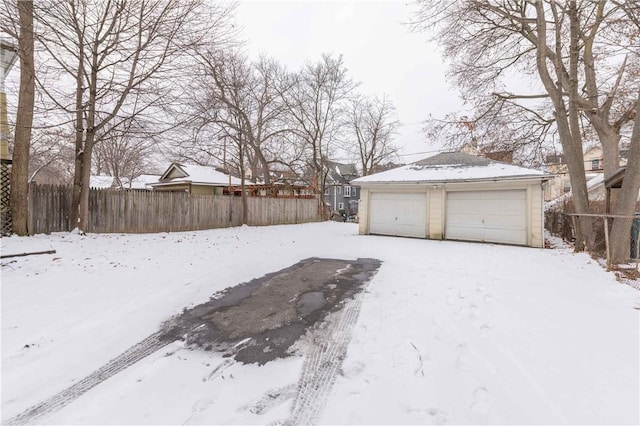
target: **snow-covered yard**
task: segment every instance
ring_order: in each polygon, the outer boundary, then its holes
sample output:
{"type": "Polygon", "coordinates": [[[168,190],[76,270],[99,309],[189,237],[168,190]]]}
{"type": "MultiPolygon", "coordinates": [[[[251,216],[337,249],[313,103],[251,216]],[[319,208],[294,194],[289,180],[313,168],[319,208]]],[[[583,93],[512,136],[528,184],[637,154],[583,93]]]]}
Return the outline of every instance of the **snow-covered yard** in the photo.
{"type": "Polygon", "coordinates": [[[1,238],[2,254],[55,249],[55,254],[2,259],[2,417],[3,423],[79,381],[157,330],[162,322],[191,306],[204,302],[215,292],[284,268],[309,257],[349,259],[370,258],[382,260],[382,265],[359,298],[359,317],[349,331],[348,351],[337,373],[308,402],[297,399],[301,375],[309,362],[303,341],[292,356],[262,365],[238,363],[217,353],[185,349],[180,342],[171,343],[37,421],[50,424],[260,424],[308,421],[325,424],[634,424],[640,423],[640,292],[618,282],[587,256],[564,249],[549,250],[493,245],[357,235],[356,224],[318,223],[292,226],[246,227],[183,233],[142,235],[90,235],[62,234],[1,238]],[[295,405],[306,410],[307,417],[291,417],[295,405]]]}

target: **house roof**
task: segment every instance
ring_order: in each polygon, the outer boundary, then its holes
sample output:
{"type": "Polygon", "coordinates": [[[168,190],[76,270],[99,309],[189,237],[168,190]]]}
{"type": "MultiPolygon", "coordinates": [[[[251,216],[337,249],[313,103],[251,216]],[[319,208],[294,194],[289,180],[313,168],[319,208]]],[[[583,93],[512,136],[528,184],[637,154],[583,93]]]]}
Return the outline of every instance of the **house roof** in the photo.
{"type": "Polygon", "coordinates": [[[354,176],[358,174],[357,171],[355,164],[351,163],[347,164],[337,163],[333,163],[335,166],[336,172],[343,176],[351,175],[354,176]]]}
{"type": "MultiPolygon", "coordinates": [[[[213,167],[207,166],[192,165],[176,163],[172,163],[166,171],[162,175],[158,183],[151,185],[159,186],[176,183],[189,183],[201,185],[218,186],[232,186],[241,185],[241,179],[222,172],[218,171],[213,167]]],[[[251,183],[246,182],[247,185],[251,183]]]]}
{"type": "Polygon", "coordinates": [[[530,179],[548,180],[551,175],[539,170],[531,169],[495,161],[483,157],[457,152],[447,152],[438,154],[411,164],[386,171],[362,177],[354,180],[354,184],[383,183],[457,182],[491,180],[530,179]]]}
{"type": "Polygon", "coordinates": [[[350,183],[348,182],[358,175],[358,173],[355,164],[351,163],[347,164],[339,163],[332,161],[327,161],[328,175],[327,173],[328,182],[332,183],[343,184],[350,183]]]}

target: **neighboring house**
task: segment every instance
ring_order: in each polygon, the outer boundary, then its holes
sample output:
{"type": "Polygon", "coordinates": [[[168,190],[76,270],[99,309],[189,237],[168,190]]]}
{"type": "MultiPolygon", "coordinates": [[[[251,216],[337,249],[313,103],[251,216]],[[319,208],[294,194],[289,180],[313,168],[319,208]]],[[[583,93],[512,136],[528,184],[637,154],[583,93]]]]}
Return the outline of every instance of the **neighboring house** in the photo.
{"type": "MultiPolygon", "coordinates": [[[[587,188],[588,196],[590,201],[605,201],[604,174],[600,173],[587,180],[587,188]]],[[[546,200],[546,194],[545,197],[544,211],[562,209],[565,203],[572,199],[572,192],[569,191],[549,201],[546,200]]],[[[555,183],[553,178],[548,183],[548,185],[555,183]]],[[[546,193],[546,188],[545,189],[545,195],[546,193]]]]}
{"type": "Polygon", "coordinates": [[[345,164],[329,161],[327,161],[327,174],[325,182],[324,200],[332,213],[337,212],[346,214],[349,216],[354,216],[358,214],[358,210],[359,188],[351,184],[352,180],[358,177],[358,175],[355,164],[345,164]]]}
{"type": "MultiPolygon", "coordinates": [[[[570,178],[563,153],[558,155],[552,155],[547,157],[545,162],[547,171],[556,175],[546,187],[544,197],[547,202],[555,199],[570,191],[571,187],[570,178]]],[[[592,146],[584,151],[584,158],[585,178],[589,181],[598,177],[604,173],[603,152],[601,146],[592,146]]],[[[628,149],[624,148],[620,150],[620,166],[625,166],[627,163],[628,149]]]]}
{"type": "Polygon", "coordinates": [[[543,185],[551,176],[541,171],[498,162],[465,153],[442,153],[409,165],[356,179],[352,183],[361,186],[359,234],[375,234],[423,238],[491,242],[537,247],[543,247],[543,185]]]}
{"type": "MultiPolygon", "coordinates": [[[[219,171],[215,167],[183,164],[173,162],[160,177],[159,182],[150,184],[154,191],[163,191],[186,192],[192,195],[222,195],[236,192],[241,183],[241,179],[219,171]]],[[[250,185],[250,182],[246,182],[245,185],[250,185]]]]}

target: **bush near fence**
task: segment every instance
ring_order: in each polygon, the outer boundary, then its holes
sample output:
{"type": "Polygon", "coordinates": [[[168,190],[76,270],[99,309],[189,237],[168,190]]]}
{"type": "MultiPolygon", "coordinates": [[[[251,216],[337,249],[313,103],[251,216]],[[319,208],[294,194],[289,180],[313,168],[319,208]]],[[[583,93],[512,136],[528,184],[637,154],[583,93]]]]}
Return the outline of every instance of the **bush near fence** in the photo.
{"type": "MultiPolygon", "coordinates": [[[[92,189],[89,194],[89,216],[87,232],[94,233],[137,233],[170,232],[212,229],[242,225],[242,198],[237,196],[191,196],[184,192],[156,192],[107,189],[92,189]]],[[[29,199],[29,230],[31,234],[69,231],[73,229],[70,219],[71,214],[72,186],[38,185],[32,184],[30,188],[29,199]]],[[[249,197],[247,201],[248,225],[257,226],[304,223],[319,221],[318,199],[312,198],[291,198],[249,197]]]]}

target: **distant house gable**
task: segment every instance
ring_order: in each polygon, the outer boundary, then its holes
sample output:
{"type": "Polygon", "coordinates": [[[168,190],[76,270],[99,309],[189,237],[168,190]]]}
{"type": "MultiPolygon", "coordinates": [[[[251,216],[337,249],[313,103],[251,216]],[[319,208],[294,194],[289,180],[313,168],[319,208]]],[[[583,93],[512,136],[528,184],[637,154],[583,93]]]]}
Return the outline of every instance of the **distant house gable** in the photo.
{"type": "MultiPolygon", "coordinates": [[[[192,165],[177,163],[172,163],[161,176],[158,182],[151,184],[154,190],[167,191],[183,191],[195,195],[220,195],[235,191],[234,188],[238,187],[242,184],[241,179],[222,172],[213,167],[208,166],[192,165]]],[[[245,182],[245,185],[253,185],[249,182],[245,182]]]]}
{"type": "Polygon", "coordinates": [[[326,161],[327,165],[327,184],[348,184],[352,180],[358,177],[358,173],[355,164],[351,163],[345,164],[332,161],[326,161]]]}
{"type": "Polygon", "coordinates": [[[203,185],[224,186],[235,186],[241,184],[241,179],[219,171],[215,167],[175,163],[172,163],[160,177],[160,183],[175,182],[180,181],[203,185]]]}
{"type": "Polygon", "coordinates": [[[162,181],[170,179],[185,178],[189,176],[187,172],[183,169],[181,164],[176,163],[172,163],[169,167],[161,176],[159,180],[162,181]]]}

